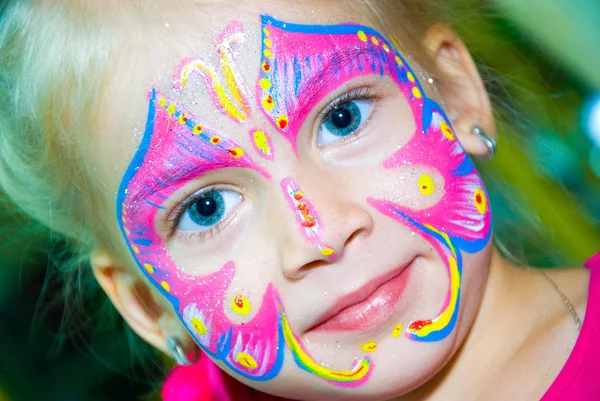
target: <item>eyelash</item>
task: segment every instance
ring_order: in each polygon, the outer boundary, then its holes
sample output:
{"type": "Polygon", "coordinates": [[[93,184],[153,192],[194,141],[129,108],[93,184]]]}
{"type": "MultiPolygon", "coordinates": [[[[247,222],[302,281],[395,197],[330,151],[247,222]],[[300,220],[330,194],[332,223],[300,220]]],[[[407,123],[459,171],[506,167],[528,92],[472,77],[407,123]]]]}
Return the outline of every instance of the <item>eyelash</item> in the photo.
{"type": "MultiPolygon", "coordinates": [[[[319,127],[325,122],[325,118],[335,109],[344,104],[357,100],[372,100],[376,101],[380,100],[383,96],[382,94],[377,92],[372,87],[362,87],[350,90],[336,97],[332,97],[326,106],[319,114],[317,117],[317,122],[316,126],[319,127]]],[[[375,106],[371,112],[375,113],[375,106]]]]}
{"type": "MultiPolygon", "coordinates": [[[[183,216],[188,210],[190,206],[207,194],[219,190],[226,190],[230,188],[217,185],[206,187],[199,191],[191,192],[187,193],[182,201],[175,206],[167,219],[168,225],[168,240],[174,239],[177,233],[177,229],[183,216]]],[[[206,230],[195,232],[182,232],[178,237],[178,239],[190,241],[197,241],[201,242],[206,239],[221,232],[224,223],[228,220],[225,218],[220,221],[206,230]]]]}

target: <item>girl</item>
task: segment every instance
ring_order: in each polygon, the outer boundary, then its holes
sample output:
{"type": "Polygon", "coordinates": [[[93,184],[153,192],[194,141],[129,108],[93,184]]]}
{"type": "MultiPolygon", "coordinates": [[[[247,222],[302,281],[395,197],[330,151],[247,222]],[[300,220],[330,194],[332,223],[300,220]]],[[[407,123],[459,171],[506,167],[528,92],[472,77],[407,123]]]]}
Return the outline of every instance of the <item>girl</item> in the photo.
{"type": "Polygon", "coordinates": [[[180,389],[204,381],[215,399],[242,399],[253,390],[291,399],[422,400],[515,400],[597,399],[600,395],[591,360],[600,353],[597,335],[599,303],[592,290],[600,284],[595,269],[556,270],[552,276],[510,264],[493,246],[489,197],[470,157],[489,158],[495,153],[496,135],[490,102],[472,59],[458,36],[444,24],[418,25],[428,11],[421,1],[212,1],[109,4],[80,0],[68,2],[11,2],[3,12],[1,46],[3,58],[0,130],[3,151],[0,179],[5,192],[28,213],[75,240],[89,260],[97,280],[129,325],[146,341],[185,364],[200,348],[204,356],[180,389]],[[243,384],[235,384],[214,370],[215,365],[243,384]]]}

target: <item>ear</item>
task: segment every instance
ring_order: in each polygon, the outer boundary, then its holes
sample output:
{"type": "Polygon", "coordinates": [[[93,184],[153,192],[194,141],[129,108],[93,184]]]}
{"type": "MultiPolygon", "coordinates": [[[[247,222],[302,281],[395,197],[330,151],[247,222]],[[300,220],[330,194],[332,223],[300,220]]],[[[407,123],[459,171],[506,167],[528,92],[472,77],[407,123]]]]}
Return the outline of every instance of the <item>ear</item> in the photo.
{"type": "Polygon", "coordinates": [[[172,309],[157,291],[153,290],[142,275],[130,268],[126,268],[123,263],[117,263],[117,259],[105,251],[95,250],[92,254],[90,260],[94,276],[115,307],[132,329],[144,340],[171,357],[171,353],[167,347],[167,338],[175,336],[186,352],[195,348],[193,341],[187,333],[172,309]]]}
{"type": "Polygon", "coordinates": [[[485,156],[488,150],[484,143],[473,133],[473,128],[476,124],[481,127],[490,135],[495,138],[497,135],[490,101],[481,77],[469,52],[462,40],[451,28],[443,24],[433,24],[427,31],[423,40],[424,47],[433,62],[434,72],[437,86],[454,129],[461,143],[467,152],[475,156],[485,156]]]}

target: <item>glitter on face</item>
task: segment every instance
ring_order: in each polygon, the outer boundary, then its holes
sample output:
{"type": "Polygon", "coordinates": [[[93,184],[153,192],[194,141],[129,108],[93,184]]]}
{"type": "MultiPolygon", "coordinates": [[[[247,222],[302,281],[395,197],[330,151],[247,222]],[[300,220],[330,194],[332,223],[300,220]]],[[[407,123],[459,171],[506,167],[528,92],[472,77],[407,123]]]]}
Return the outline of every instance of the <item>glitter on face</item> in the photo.
{"type": "Polygon", "coordinates": [[[335,253],[334,249],[326,245],[321,242],[321,225],[320,220],[313,205],[298,188],[296,183],[289,177],[282,180],[281,184],[281,188],[288,203],[295,216],[296,220],[303,235],[306,241],[316,244],[319,249],[321,254],[335,261],[335,253]]]}
{"type": "MultiPolygon", "coordinates": [[[[462,266],[461,251],[478,252],[490,241],[491,219],[487,195],[472,163],[459,144],[441,107],[427,97],[407,62],[384,37],[371,28],[354,24],[329,26],[288,24],[263,15],[261,63],[256,86],[256,104],[272,126],[272,131],[255,129],[248,131],[255,153],[268,162],[274,162],[274,151],[269,132],[276,132],[289,142],[297,155],[297,135],[307,116],[322,99],[351,79],[371,75],[392,78],[411,107],[417,129],[409,144],[399,149],[382,164],[390,170],[406,164],[437,172],[420,176],[418,183],[422,195],[428,197],[439,192],[443,199],[425,210],[414,210],[387,200],[368,197],[369,204],[383,214],[418,233],[431,243],[446,265],[450,283],[446,300],[438,316],[397,325],[391,333],[394,338],[401,337],[404,326],[408,338],[418,341],[440,341],[454,330],[459,307],[462,266]]],[[[245,378],[262,381],[275,377],[282,367],[285,343],[300,368],[337,386],[359,386],[367,381],[375,366],[369,357],[360,358],[350,370],[331,370],[314,361],[298,341],[289,324],[278,292],[270,283],[260,301],[251,301],[242,293],[225,296],[238,269],[234,262],[227,262],[217,273],[201,276],[188,276],[177,268],[155,226],[157,212],[164,208],[163,203],[188,182],[210,171],[230,167],[253,170],[268,181],[271,175],[256,163],[239,144],[209,126],[179,105],[153,90],[150,95],[147,128],[141,145],[123,179],[117,201],[117,216],[124,237],[139,267],[171,303],[190,332],[205,352],[245,378]],[[225,312],[240,316],[254,315],[250,322],[233,323],[225,312]]],[[[199,58],[184,59],[176,73],[175,84],[176,90],[185,90],[196,75],[201,79],[217,109],[231,120],[241,123],[251,117],[249,94],[233,61],[235,47],[246,40],[242,25],[233,21],[219,37],[217,49],[221,73],[199,58]]],[[[324,257],[336,260],[334,249],[321,241],[322,222],[314,206],[291,178],[285,178],[279,185],[306,242],[314,243],[324,257]]],[[[377,342],[367,342],[360,348],[370,354],[378,348],[377,342]]]]}

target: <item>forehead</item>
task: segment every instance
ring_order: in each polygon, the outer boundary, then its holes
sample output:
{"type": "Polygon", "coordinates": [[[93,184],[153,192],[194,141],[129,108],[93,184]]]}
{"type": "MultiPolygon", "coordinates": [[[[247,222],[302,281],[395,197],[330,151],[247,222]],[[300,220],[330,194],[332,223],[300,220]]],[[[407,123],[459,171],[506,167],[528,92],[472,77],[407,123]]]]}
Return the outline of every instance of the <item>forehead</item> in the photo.
{"type": "MultiPolygon", "coordinates": [[[[281,21],[301,24],[332,25],[351,22],[363,25],[373,25],[369,14],[359,2],[351,1],[298,1],[291,4],[286,1],[256,1],[236,2],[234,7],[232,2],[217,2],[176,10],[166,11],[163,18],[156,18],[140,29],[143,34],[133,36],[123,47],[119,58],[115,61],[106,87],[90,154],[91,162],[98,164],[101,177],[111,196],[115,194],[124,173],[141,141],[148,113],[149,95],[154,88],[167,97],[176,96],[181,104],[185,104],[186,111],[196,116],[201,116],[203,122],[224,132],[244,145],[248,138],[234,119],[229,118],[215,107],[215,87],[209,88],[197,79],[189,82],[189,90],[176,92],[173,85],[178,83],[174,76],[178,74],[181,82],[183,61],[197,58],[202,60],[205,75],[215,74],[225,87],[230,78],[221,64],[220,46],[227,38],[235,35],[235,59],[232,63],[241,82],[253,92],[261,69],[263,38],[261,15],[268,14],[281,21]]],[[[258,119],[264,118],[258,109],[254,96],[250,96],[249,102],[254,110],[252,117],[258,119]]]]}

